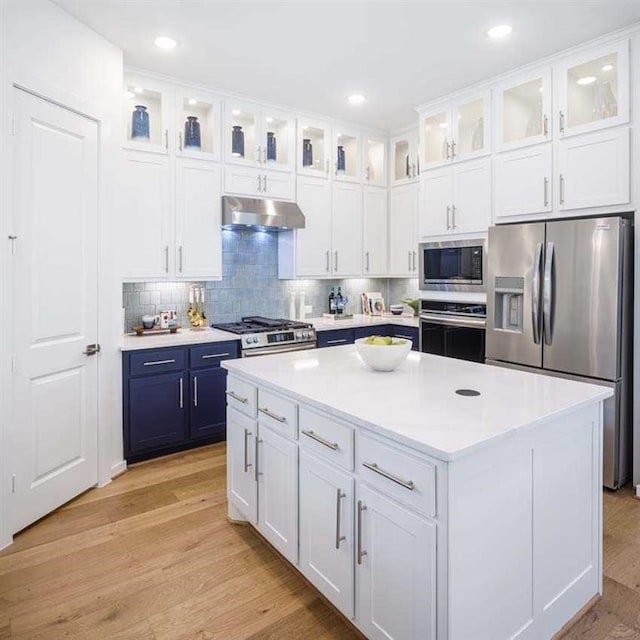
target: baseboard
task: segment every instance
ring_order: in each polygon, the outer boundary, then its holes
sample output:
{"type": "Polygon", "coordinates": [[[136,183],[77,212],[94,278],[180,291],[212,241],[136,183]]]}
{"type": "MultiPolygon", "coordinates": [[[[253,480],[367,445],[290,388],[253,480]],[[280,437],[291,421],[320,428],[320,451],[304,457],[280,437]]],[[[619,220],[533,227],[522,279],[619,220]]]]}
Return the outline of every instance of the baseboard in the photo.
{"type": "Polygon", "coordinates": [[[127,464],[126,460],[122,460],[111,466],[111,478],[113,479],[123,473],[127,470],[127,464]]]}

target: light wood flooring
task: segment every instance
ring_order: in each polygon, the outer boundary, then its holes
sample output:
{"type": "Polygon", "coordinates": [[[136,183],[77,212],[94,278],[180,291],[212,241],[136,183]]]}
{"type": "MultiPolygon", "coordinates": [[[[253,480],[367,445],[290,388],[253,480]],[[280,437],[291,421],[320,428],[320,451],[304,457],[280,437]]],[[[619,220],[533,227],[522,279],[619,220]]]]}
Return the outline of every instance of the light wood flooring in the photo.
{"type": "MultiPolygon", "coordinates": [[[[362,636],[319,596],[313,588],[249,527],[230,525],[226,519],[225,445],[218,444],[136,465],[104,488],[91,490],[19,534],[10,548],[0,553],[0,640],[122,640],[329,640],[362,640],[362,636]]],[[[640,504],[629,490],[605,494],[605,596],[568,631],[563,640],[640,640],[640,504]]]]}

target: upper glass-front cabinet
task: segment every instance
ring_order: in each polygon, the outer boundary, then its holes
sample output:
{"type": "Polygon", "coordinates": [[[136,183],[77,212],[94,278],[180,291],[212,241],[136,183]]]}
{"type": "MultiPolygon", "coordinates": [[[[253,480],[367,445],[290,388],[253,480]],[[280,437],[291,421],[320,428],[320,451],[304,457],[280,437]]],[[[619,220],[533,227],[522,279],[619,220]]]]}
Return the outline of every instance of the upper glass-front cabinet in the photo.
{"type": "Polygon", "coordinates": [[[411,132],[391,139],[390,144],[390,182],[392,186],[396,186],[410,182],[418,178],[420,171],[418,149],[418,139],[417,132],[411,132]]]}
{"type": "Polygon", "coordinates": [[[451,128],[451,116],[449,108],[444,108],[435,112],[425,114],[421,117],[422,149],[423,166],[435,166],[447,163],[451,161],[451,143],[452,139],[451,128]]]}
{"type": "Polygon", "coordinates": [[[178,89],[176,93],[176,107],[177,153],[183,156],[219,160],[221,155],[221,107],[220,100],[213,96],[199,92],[191,92],[185,89],[178,89]]]}
{"type": "Polygon", "coordinates": [[[497,146],[499,151],[513,149],[544,141],[551,138],[551,72],[548,68],[512,77],[495,90],[495,121],[497,146]]]}
{"type": "Polygon", "coordinates": [[[334,179],[338,180],[351,181],[360,181],[360,134],[340,128],[339,130],[334,131],[333,142],[333,156],[332,160],[334,171],[334,179]]]}
{"type": "Polygon", "coordinates": [[[295,120],[291,115],[272,109],[246,103],[226,102],[225,107],[224,138],[225,142],[225,158],[226,162],[257,166],[264,168],[290,170],[294,169],[295,145],[295,120]]]}
{"type": "Polygon", "coordinates": [[[364,138],[363,179],[367,184],[381,186],[386,186],[387,182],[387,144],[385,140],[368,137],[364,138]]]}
{"type": "Polygon", "coordinates": [[[588,132],[629,122],[629,41],[625,40],[596,50],[592,50],[561,63],[555,68],[558,103],[557,107],[558,129],[561,136],[588,132]]]}
{"type": "Polygon", "coordinates": [[[321,177],[329,177],[331,169],[330,153],[331,145],[331,129],[329,125],[322,122],[298,119],[297,166],[298,173],[321,177]]]}

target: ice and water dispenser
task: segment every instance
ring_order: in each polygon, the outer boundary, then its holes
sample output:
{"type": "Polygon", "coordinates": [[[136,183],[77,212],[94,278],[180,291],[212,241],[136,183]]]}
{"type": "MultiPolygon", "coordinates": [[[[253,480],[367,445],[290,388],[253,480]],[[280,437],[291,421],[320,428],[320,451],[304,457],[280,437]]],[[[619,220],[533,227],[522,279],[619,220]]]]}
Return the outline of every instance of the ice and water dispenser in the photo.
{"type": "Polygon", "coordinates": [[[494,304],[495,316],[495,328],[508,331],[523,332],[524,307],[523,303],[524,299],[524,277],[510,277],[496,276],[494,284],[495,306],[494,304]]]}

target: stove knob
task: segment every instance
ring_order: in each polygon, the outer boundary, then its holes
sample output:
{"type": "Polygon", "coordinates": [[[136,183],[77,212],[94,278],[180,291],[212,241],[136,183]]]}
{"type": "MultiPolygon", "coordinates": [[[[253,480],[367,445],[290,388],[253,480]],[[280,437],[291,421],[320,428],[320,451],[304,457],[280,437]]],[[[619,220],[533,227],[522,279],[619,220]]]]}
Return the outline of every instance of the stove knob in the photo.
{"type": "Polygon", "coordinates": [[[310,333],[307,331],[305,331],[304,334],[304,338],[310,338],[310,333]]]}
{"type": "Polygon", "coordinates": [[[258,337],[256,336],[254,336],[252,341],[254,342],[252,343],[257,343],[258,341],[258,337]]]}
{"type": "Polygon", "coordinates": [[[296,338],[300,339],[301,338],[304,336],[303,332],[300,332],[300,331],[296,333],[296,338]]]}

